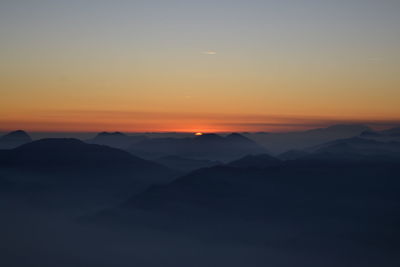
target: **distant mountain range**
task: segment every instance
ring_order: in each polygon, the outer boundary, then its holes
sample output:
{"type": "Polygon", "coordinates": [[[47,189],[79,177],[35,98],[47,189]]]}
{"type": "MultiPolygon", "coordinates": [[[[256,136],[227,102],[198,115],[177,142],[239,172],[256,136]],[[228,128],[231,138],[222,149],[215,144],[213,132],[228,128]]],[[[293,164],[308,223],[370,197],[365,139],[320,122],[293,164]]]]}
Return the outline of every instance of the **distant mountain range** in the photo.
{"type": "Polygon", "coordinates": [[[285,160],[308,159],[323,160],[350,161],[376,161],[380,162],[389,161],[398,161],[400,158],[400,142],[396,142],[392,141],[388,142],[382,142],[370,139],[358,137],[353,137],[351,138],[341,139],[310,147],[303,150],[291,150],[281,154],[278,157],[285,160]]]}
{"type": "MultiPolygon", "coordinates": [[[[64,248],[66,243],[84,253],[83,260],[86,256],[86,247],[94,248],[93,258],[98,258],[97,243],[108,245],[103,251],[113,250],[116,244],[129,254],[142,246],[150,258],[156,253],[171,253],[166,248],[178,240],[186,247],[202,256],[202,248],[213,246],[212,255],[221,253],[221,243],[232,248],[227,254],[235,253],[237,247],[257,249],[262,257],[269,252],[261,267],[270,262],[270,255],[285,252],[281,259],[306,253],[313,262],[318,254],[321,264],[314,262],[313,266],[342,266],[356,257],[356,266],[386,266],[374,263],[388,259],[392,262],[398,259],[400,232],[399,228],[400,200],[400,143],[393,139],[396,129],[385,132],[362,131],[353,136],[331,140],[335,136],[358,132],[363,128],[346,126],[293,134],[288,137],[305,135],[301,149],[292,149],[276,156],[268,153],[267,149],[242,134],[219,135],[209,134],[180,138],[138,138],[125,150],[110,146],[124,146],[134,139],[120,133],[102,133],[93,139],[105,145],[93,144],[70,138],[48,138],[21,144],[14,148],[0,150],[0,211],[3,215],[1,222],[5,247],[10,244],[6,238],[11,237],[19,248],[30,242],[23,255],[29,255],[34,247],[42,258],[41,243],[48,247],[58,242],[60,233],[66,235],[60,245],[62,253],[70,253],[64,248]],[[309,140],[312,136],[329,141],[315,144],[309,140]],[[380,252],[378,261],[371,263],[369,256],[375,257],[380,252]],[[159,242],[164,243],[158,251],[154,248],[159,242]],[[345,258],[331,261],[345,254],[345,258]],[[145,159],[136,155],[145,156],[154,160],[145,159]],[[382,136],[391,135],[390,140],[382,136]],[[313,145],[303,147],[307,142],[313,145]]],[[[237,266],[253,266],[247,257],[237,266]]],[[[292,259],[289,265],[279,261],[277,266],[295,266],[292,259]]],[[[161,260],[157,266],[165,266],[161,260]]],[[[310,266],[308,261],[301,266],[310,266]]],[[[217,264],[224,267],[224,261],[217,264]]],[[[119,252],[112,255],[118,258],[119,252]]],[[[20,133],[13,136],[25,136],[20,133]]]]}
{"type": "Polygon", "coordinates": [[[280,154],[289,150],[300,150],[323,143],[329,142],[338,139],[350,138],[356,136],[357,136],[366,131],[372,131],[368,126],[353,124],[347,125],[334,125],[326,128],[312,129],[312,130],[282,133],[249,133],[244,135],[267,148],[272,153],[276,155],[280,154]]]}
{"type": "Polygon", "coordinates": [[[387,140],[385,141],[391,140],[395,140],[400,141],[400,127],[396,127],[396,128],[389,129],[381,131],[373,131],[371,130],[362,132],[360,135],[360,137],[373,139],[380,140],[387,140]]]}
{"type": "Polygon", "coordinates": [[[267,154],[261,154],[257,155],[249,155],[237,160],[231,162],[226,165],[232,167],[249,169],[254,168],[264,168],[277,167],[282,165],[282,161],[277,158],[271,156],[267,154]]]}
{"type": "Polygon", "coordinates": [[[168,156],[177,156],[187,158],[217,161],[227,161],[236,159],[249,154],[256,154],[265,153],[266,149],[250,139],[236,133],[232,133],[224,137],[216,134],[203,134],[203,135],[190,138],[157,138],[145,140],[135,144],[130,147],[129,150],[132,154],[147,158],[153,159],[168,156]]]}
{"type": "Polygon", "coordinates": [[[147,139],[147,137],[143,135],[129,136],[120,132],[102,132],[98,134],[93,138],[85,141],[88,143],[94,144],[105,145],[116,148],[125,149],[129,148],[132,145],[136,143],[147,139]]]}

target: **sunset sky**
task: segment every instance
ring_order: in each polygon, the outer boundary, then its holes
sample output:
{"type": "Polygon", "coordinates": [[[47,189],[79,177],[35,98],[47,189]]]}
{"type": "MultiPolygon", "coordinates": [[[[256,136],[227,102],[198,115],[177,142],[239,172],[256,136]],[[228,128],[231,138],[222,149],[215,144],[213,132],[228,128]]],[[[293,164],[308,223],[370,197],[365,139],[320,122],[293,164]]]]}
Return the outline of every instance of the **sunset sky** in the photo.
{"type": "Polygon", "coordinates": [[[0,130],[24,129],[31,131],[178,131],[201,132],[236,131],[281,131],[312,128],[337,123],[367,123],[375,127],[389,127],[400,123],[400,0],[394,0],[229,0],[177,1],[91,0],[0,0],[0,130]]]}

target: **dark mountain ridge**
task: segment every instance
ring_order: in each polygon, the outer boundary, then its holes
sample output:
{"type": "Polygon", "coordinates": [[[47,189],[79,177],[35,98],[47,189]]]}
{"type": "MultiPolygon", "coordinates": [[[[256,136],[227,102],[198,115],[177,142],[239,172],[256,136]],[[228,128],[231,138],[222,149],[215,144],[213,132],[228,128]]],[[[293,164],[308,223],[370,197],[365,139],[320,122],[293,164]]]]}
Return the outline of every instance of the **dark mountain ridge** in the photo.
{"type": "Polygon", "coordinates": [[[351,137],[353,138],[340,139],[307,148],[303,150],[291,150],[279,155],[279,158],[286,160],[292,160],[301,159],[305,160],[309,159],[312,160],[327,161],[331,160],[338,161],[375,161],[379,162],[390,161],[398,161],[400,158],[400,142],[392,141],[376,141],[378,140],[364,137],[351,137]]]}
{"type": "Polygon", "coordinates": [[[313,153],[308,157],[321,158],[329,156],[333,158],[342,159],[349,159],[353,158],[356,159],[360,159],[382,161],[391,159],[395,160],[400,158],[400,142],[382,142],[370,139],[363,138],[359,137],[352,137],[354,138],[343,139],[337,140],[308,149],[307,151],[313,153]]]}
{"type": "Polygon", "coordinates": [[[116,148],[125,149],[126,149],[133,144],[144,140],[148,138],[145,135],[129,136],[123,133],[119,132],[102,132],[98,134],[93,138],[85,141],[88,143],[93,144],[105,145],[116,148]]]}
{"type": "Polygon", "coordinates": [[[237,160],[231,162],[227,164],[227,165],[231,167],[242,168],[267,168],[280,166],[283,162],[277,158],[271,156],[267,154],[261,154],[259,155],[249,155],[237,160]]]}
{"type": "Polygon", "coordinates": [[[175,156],[166,156],[153,160],[156,162],[160,164],[168,167],[172,169],[181,171],[185,172],[189,172],[198,169],[210,167],[222,164],[221,162],[215,161],[197,159],[183,158],[185,157],[175,156]]]}
{"type": "Polygon", "coordinates": [[[10,150],[0,150],[0,175],[14,184],[13,189],[20,199],[28,198],[27,204],[36,203],[36,207],[50,207],[55,210],[62,211],[67,208],[74,212],[83,209],[95,209],[99,206],[115,204],[134,193],[141,192],[150,185],[166,183],[176,178],[180,173],[157,163],[136,157],[125,151],[101,145],[88,144],[76,139],[58,138],[35,141],[10,150]]]}
{"type": "Polygon", "coordinates": [[[21,130],[17,130],[4,135],[0,138],[0,149],[11,149],[30,142],[33,140],[31,138],[25,131],[21,130]]]}
{"type": "Polygon", "coordinates": [[[285,248],[298,248],[306,246],[313,251],[332,246],[332,241],[337,247],[346,246],[350,251],[361,248],[367,251],[374,251],[381,246],[391,250],[398,248],[395,240],[400,237],[400,232],[397,227],[400,199],[398,194],[400,187],[398,176],[400,169],[398,164],[365,163],[327,164],[314,163],[309,165],[295,162],[286,162],[278,168],[264,168],[254,167],[242,168],[229,165],[219,166],[198,170],[165,185],[151,187],[143,193],[133,196],[121,205],[104,211],[87,219],[92,222],[129,227],[140,225],[174,232],[178,235],[193,236],[197,238],[223,239],[229,242],[244,242],[255,244],[265,244],[266,240],[272,247],[284,244],[285,248]]]}
{"type": "Polygon", "coordinates": [[[51,168],[64,166],[68,168],[79,167],[94,167],[101,168],[122,165],[128,165],[136,167],[156,167],[157,164],[136,157],[127,152],[106,146],[91,144],[86,144],[78,139],[60,138],[54,138],[50,139],[44,139],[25,144],[9,151],[3,151],[0,155],[0,166],[30,167],[39,166],[44,166],[51,168]]]}
{"type": "Polygon", "coordinates": [[[360,124],[341,124],[339,125],[334,125],[324,128],[320,128],[303,131],[299,131],[276,133],[254,133],[246,134],[245,136],[268,148],[270,152],[277,155],[289,150],[302,150],[309,147],[339,139],[349,138],[360,135],[363,131],[373,131],[368,126],[360,124]]]}
{"type": "Polygon", "coordinates": [[[187,158],[212,160],[217,161],[229,161],[250,154],[256,154],[265,153],[266,149],[259,145],[255,142],[239,134],[234,133],[225,137],[215,134],[205,134],[191,138],[183,138],[179,139],[175,138],[156,138],[143,141],[131,146],[129,150],[132,154],[149,158],[157,158],[167,156],[179,156],[187,158]]]}

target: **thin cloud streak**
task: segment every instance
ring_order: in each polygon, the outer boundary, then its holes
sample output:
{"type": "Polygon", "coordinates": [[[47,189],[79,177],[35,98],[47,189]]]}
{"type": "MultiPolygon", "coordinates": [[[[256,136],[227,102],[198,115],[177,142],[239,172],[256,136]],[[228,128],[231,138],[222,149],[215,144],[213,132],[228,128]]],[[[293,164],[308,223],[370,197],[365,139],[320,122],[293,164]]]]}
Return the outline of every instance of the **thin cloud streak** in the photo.
{"type": "Polygon", "coordinates": [[[204,51],[203,54],[206,55],[215,55],[218,53],[215,51],[204,51]]]}

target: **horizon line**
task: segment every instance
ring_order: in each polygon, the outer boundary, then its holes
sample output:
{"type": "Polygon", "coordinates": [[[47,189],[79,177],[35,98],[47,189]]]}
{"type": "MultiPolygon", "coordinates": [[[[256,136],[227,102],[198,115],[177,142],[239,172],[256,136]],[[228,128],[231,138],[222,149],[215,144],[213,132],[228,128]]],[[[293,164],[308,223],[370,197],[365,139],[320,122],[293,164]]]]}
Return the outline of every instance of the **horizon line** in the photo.
{"type": "Polygon", "coordinates": [[[260,130],[239,130],[235,131],[227,130],[219,130],[209,131],[205,130],[201,131],[192,130],[194,131],[186,130],[170,130],[164,131],[165,130],[156,131],[158,130],[138,131],[110,130],[86,130],[81,131],[71,130],[30,130],[23,127],[12,129],[0,129],[0,132],[4,133],[16,131],[21,130],[30,133],[55,133],[53,134],[62,133],[78,133],[82,134],[107,133],[115,133],[142,134],[181,134],[192,134],[200,132],[202,133],[209,134],[216,133],[214,134],[235,133],[280,133],[297,132],[301,132],[320,129],[324,129],[329,128],[335,126],[365,126],[370,128],[375,131],[379,131],[389,129],[400,127],[400,124],[387,125],[386,127],[381,127],[381,129],[377,130],[376,127],[372,127],[377,123],[339,123],[337,124],[332,124],[324,126],[323,125],[309,128],[288,130],[284,131],[280,130],[276,131],[260,130]]]}

